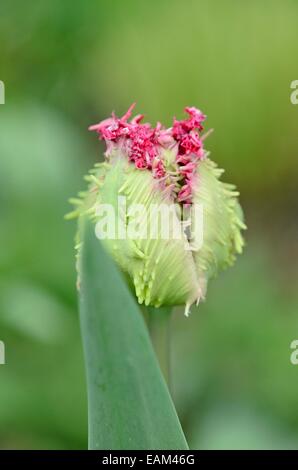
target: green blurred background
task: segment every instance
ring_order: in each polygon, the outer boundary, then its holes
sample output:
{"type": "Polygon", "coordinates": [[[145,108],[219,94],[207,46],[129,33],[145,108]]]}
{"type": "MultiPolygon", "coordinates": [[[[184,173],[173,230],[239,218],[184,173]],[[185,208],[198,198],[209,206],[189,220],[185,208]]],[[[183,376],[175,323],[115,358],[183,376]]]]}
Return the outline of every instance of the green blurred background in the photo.
{"type": "Polygon", "coordinates": [[[84,187],[82,176],[101,155],[103,148],[87,130],[88,125],[106,117],[113,109],[121,115],[134,100],[150,121],[161,120],[170,125],[173,116],[181,117],[185,105],[196,105],[208,115],[207,127],[216,129],[206,144],[219,165],[226,169],[225,180],[236,184],[240,190],[248,227],[245,253],[232,268],[210,284],[207,300],[187,319],[177,310],[173,322],[173,395],[187,437],[192,448],[298,448],[298,367],[290,363],[290,343],[298,337],[298,247],[297,243],[298,107],[290,103],[290,83],[298,77],[297,0],[239,2],[230,0],[190,1],[167,0],[135,1],[55,0],[44,2],[2,0],[0,19],[0,78],[6,84],[6,104],[0,107],[0,199],[2,219],[0,237],[0,340],[5,341],[7,365],[0,367],[0,448],[68,449],[87,448],[86,393],[77,310],[73,241],[76,224],[63,221],[63,215],[70,209],[66,199],[84,187]]]}

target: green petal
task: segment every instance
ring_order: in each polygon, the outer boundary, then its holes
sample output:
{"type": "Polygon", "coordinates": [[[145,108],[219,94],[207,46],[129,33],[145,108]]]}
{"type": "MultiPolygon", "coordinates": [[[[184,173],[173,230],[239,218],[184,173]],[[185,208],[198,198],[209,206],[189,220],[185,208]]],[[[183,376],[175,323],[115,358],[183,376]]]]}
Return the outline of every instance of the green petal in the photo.
{"type": "Polygon", "coordinates": [[[161,226],[162,216],[159,212],[154,220],[158,223],[155,239],[148,238],[147,240],[137,239],[135,243],[136,249],[144,255],[138,259],[138,264],[132,266],[133,270],[132,274],[139,302],[154,306],[167,305],[177,305],[194,301],[197,295],[198,287],[198,281],[191,251],[188,248],[188,242],[182,228],[179,212],[170,199],[160,188],[149,172],[143,172],[133,169],[129,176],[123,189],[130,203],[143,204],[148,211],[153,204],[157,209],[162,204],[170,210],[172,219],[169,228],[169,239],[163,239],[161,226]],[[174,229],[179,235],[179,239],[174,238],[174,229]]]}
{"type": "Polygon", "coordinates": [[[198,251],[194,252],[195,263],[199,274],[203,273],[207,282],[209,278],[214,277],[220,269],[223,269],[233,264],[237,253],[241,253],[244,243],[241,230],[246,228],[243,221],[243,216],[241,207],[237,199],[238,193],[233,185],[224,183],[219,179],[223,171],[210,159],[206,158],[198,166],[194,188],[194,193],[193,202],[199,204],[203,204],[203,242],[202,246],[198,251]]]}

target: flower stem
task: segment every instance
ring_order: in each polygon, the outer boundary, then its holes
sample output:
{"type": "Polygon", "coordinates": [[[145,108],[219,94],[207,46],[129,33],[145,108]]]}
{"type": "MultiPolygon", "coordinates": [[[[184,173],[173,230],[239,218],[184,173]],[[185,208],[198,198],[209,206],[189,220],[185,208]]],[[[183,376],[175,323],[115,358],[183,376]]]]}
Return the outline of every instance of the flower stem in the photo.
{"type": "Polygon", "coordinates": [[[148,322],[149,330],[154,349],[158,359],[160,367],[168,386],[168,387],[171,392],[171,331],[170,324],[172,307],[164,307],[156,308],[148,307],[148,322]]]}

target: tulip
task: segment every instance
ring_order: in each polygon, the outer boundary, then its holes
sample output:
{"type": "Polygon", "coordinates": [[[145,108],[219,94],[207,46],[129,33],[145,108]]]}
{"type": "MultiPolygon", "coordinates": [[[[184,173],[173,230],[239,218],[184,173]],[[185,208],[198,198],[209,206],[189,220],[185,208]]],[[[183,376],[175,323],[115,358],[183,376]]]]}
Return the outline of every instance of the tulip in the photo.
{"type": "Polygon", "coordinates": [[[79,200],[72,200],[78,207],[70,216],[77,216],[80,220],[87,215],[98,226],[103,227],[102,208],[110,208],[123,227],[111,236],[99,237],[125,276],[139,303],[154,307],[184,305],[187,315],[192,304],[205,298],[208,281],[222,269],[233,264],[237,254],[242,252],[244,242],[241,231],[245,228],[242,211],[237,198],[239,194],[232,185],[220,181],[222,172],[210,158],[204,147],[203,123],[206,117],[202,112],[193,107],[184,108],[189,117],[183,120],[174,119],[173,126],[167,129],[159,123],[155,127],[143,122],[143,115],[138,115],[131,119],[133,104],[121,118],[115,115],[88,128],[97,133],[98,137],[106,143],[105,161],[95,165],[88,176],[89,187],[86,192],[80,194],[79,200]],[[163,234],[164,213],[157,209],[164,206],[171,216],[171,222],[166,238],[163,234]],[[195,228],[197,221],[193,217],[195,206],[202,207],[202,217],[201,236],[195,228]],[[151,211],[148,223],[148,212],[155,207],[155,219],[151,211]],[[119,204],[119,198],[125,200],[125,204],[119,204]]]}

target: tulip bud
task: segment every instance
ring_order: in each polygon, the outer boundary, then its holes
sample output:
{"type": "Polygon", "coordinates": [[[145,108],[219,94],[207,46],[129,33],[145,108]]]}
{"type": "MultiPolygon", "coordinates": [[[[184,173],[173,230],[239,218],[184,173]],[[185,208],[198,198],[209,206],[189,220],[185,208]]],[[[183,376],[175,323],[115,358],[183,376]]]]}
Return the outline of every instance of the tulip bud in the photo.
{"type": "Polygon", "coordinates": [[[105,162],[96,164],[87,177],[89,184],[88,190],[80,195],[79,199],[72,200],[78,207],[70,216],[82,217],[87,215],[95,221],[96,233],[127,278],[140,304],[157,307],[165,305],[185,305],[186,315],[192,303],[204,298],[208,280],[216,275],[219,270],[233,264],[236,254],[242,252],[243,242],[241,230],[245,228],[242,213],[234,186],[221,182],[219,178],[223,172],[209,159],[203,145],[204,138],[201,134],[205,115],[194,107],[185,108],[188,118],[180,121],[175,119],[171,128],[166,129],[159,123],[154,127],[147,123],[142,123],[143,115],[138,115],[130,120],[134,104],[121,119],[112,114],[110,118],[90,127],[106,143],[105,162]],[[195,216],[197,207],[201,208],[202,219],[195,216]]]}

